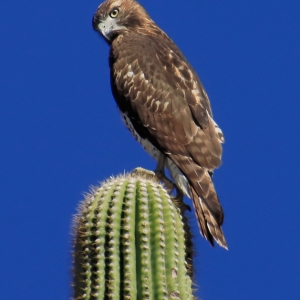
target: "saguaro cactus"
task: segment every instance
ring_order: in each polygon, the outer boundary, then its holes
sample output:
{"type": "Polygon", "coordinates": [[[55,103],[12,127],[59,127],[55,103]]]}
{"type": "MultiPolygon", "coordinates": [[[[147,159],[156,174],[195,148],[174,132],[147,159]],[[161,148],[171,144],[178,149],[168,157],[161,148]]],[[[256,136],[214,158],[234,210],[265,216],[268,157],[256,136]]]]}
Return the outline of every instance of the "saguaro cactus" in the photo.
{"type": "Polygon", "coordinates": [[[128,175],[109,179],[87,196],[80,206],[79,213],[75,219],[74,282],[74,299],[159,299],[193,299],[190,261],[191,251],[187,249],[189,235],[186,231],[187,226],[184,222],[179,209],[171,200],[169,196],[162,186],[154,180],[135,175],[128,175]]]}

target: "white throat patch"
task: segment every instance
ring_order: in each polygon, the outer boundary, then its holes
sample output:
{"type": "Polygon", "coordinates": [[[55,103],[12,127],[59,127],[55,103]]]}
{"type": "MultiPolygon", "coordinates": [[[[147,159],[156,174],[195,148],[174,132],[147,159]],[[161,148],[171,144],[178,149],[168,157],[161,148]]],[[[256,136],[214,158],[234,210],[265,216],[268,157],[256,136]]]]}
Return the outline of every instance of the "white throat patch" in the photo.
{"type": "Polygon", "coordinates": [[[108,40],[110,40],[111,33],[118,30],[123,29],[125,29],[125,27],[118,24],[116,19],[114,19],[109,16],[104,21],[100,22],[98,26],[99,30],[104,37],[108,40]]]}

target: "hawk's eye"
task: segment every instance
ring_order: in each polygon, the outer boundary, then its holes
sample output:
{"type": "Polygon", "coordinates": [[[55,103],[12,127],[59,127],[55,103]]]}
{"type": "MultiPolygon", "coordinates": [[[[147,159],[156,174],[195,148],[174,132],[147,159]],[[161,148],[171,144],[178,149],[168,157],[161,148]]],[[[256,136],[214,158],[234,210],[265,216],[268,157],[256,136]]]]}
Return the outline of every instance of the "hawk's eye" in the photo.
{"type": "Polygon", "coordinates": [[[118,16],[119,12],[120,11],[116,8],[114,8],[109,14],[111,18],[116,18],[118,16]]]}

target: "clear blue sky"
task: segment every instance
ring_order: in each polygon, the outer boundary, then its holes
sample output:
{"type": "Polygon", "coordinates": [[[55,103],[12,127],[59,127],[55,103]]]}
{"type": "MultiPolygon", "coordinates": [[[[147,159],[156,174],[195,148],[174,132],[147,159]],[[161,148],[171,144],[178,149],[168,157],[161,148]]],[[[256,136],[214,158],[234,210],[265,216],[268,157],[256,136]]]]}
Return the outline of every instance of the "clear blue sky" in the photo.
{"type": "MultiPolygon", "coordinates": [[[[83,193],[103,179],[140,166],[153,169],[155,164],[124,128],[110,91],[108,61],[108,46],[92,29],[91,22],[92,16],[100,1],[23,1],[1,1],[0,10],[0,197],[1,204],[0,231],[0,298],[7,300],[51,300],[70,299],[71,221],[83,193]]],[[[215,174],[216,187],[225,211],[224,231],[229,245],[229,252],[217,247],[213,249],[200,237],[194,217],[190,215],[195,238],[198,295],[205,300],[233,300],[300,299],[299,175],[300,25],[300,0],[249,1],[159,0],[140,0],[152,17],[177,44],[197,71],[210,97],[215,118],[225,134],[223,165],[215,174]]]]}

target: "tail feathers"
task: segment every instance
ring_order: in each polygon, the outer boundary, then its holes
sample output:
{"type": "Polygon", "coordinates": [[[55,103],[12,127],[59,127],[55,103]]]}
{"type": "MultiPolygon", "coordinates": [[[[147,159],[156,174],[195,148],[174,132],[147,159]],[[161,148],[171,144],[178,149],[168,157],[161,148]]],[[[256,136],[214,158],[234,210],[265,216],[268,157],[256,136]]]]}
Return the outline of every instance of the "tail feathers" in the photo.
{"type": "Polygon", "coordinates": [[[221,228],[221,224],[219,224],[214,216],[208,207],[205,200],[199,197],[197,193],[193,187],[190,187],[194,208],[195,210],[200,231],[204,238],[208,240],[213,247],[214,245],[214,240],[222,247],[228,250],[228,247],[223,233],[221,228]]]}
{"type": "Polygon", "coordinates": [[[202,167],[194,162],[191,157],[187,157],[179,155],[170,155],[170,157],[177,167],[178,166],[182,172],[186,177],[188,181],[188,188],[190,192],[187,196],[191,196],[196,214],[201,233],[210,243],[213,247],[214,244],[214,240],[221,246],[227,249],[227,244],[221,228],[224,220],[224,214],[212,181],[211,172],[207,169],[202,167]]]}

